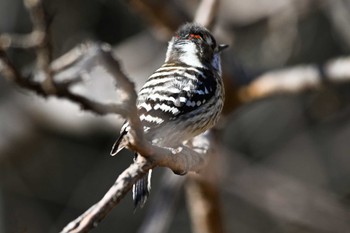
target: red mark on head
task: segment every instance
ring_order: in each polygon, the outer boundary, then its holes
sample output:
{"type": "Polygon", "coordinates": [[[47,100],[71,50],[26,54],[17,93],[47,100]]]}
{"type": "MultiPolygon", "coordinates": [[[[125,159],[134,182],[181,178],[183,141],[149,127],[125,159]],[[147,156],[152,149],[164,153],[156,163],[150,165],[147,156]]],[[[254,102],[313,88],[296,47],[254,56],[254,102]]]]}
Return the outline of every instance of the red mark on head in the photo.
{"type": "Polygon", "coordinates": [[[197,39],[201,39],[201,36],[197,34],[189,34],[189,38],[197,39]]]}

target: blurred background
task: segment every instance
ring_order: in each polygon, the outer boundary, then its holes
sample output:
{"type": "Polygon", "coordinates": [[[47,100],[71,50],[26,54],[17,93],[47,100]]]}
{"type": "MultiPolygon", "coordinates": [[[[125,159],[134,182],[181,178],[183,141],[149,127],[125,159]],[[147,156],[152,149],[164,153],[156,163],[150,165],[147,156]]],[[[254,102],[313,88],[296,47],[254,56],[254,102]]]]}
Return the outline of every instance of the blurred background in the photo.
{"type": "MultiPolygon", "coordinates": [[[[225,232],[254,233],[350,233],[350,85],[350,81],[335,86],[325,79],[319,89],[305,91],[295,94],[278,94],[245,103],[240,99],[239,90],[264,72],[301,64],[322,64],[331,59],[346,55],[350,52],[350,0],[222,0],[213,31],[219,42],[230,44],[230,49],[223,54],[223,66],[227,97],[225,112],[216,132],[220,150],[216,157],[219,166],[217,180],[219,185],[225,232]]],[[[101,198],[117,177],[132,161],[132,153],[124,151],[114,158],[109,156],[110,149],[119,132],[123,119],[113,116],[103,117],[82,111],[75,105],[67,101],[54,98],[43,99],[0,77],[0,232],[18,232],[22,233],[57,232],[101,198]]],[[[192,20],[200,0],[147,0],[143,1],[93,0],[43,0],[49,18],[53,52],[55,59],[86,39],[108,42],[115,46],[115,52],[126,72],[140,88],[145,80],[164,60],[167,43],[172,32],[181,24],[192,20]]],[[[130,194],[121,202],[93,232],[141,232],[140,227],[149,210],[157,201],[157,191],[163,184],[162,177],[167,169],[160,168],[155,171],[152,194],[145,208],[134,213],[130,194]]],[[[21,0],[0,0],[0,33],[27,33],[31,31],[31,21],[21,0]]],[[[83,86],[76,87],[76,91],[104,101],[116,101],[112,83],[99,69],[87,75],[83,86]]],[[[177,194],[174,215],[167,232],[191,232],[191,224],[183,188],[176,188],[177,194]]],[[[14,49],[8,51],[14,63],[22,70],[30,69],[35,58],[33,51],[14,49]]]]}

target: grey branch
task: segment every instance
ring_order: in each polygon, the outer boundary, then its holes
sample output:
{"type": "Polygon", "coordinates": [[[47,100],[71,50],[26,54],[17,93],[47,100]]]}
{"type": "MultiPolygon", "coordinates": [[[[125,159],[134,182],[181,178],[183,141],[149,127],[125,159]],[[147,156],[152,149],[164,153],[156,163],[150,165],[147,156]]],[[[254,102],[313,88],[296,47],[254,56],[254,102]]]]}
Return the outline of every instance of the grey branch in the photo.
{"type": "Polygon", "coordinates": [[[44,96],[51,95],[67,99],[79,104],[83,109],[91,111],[98,114],[105,114],[112,113],[119,114],[127,118],[131,126],[129,142],[129,148],[140,153],[146,160],[133,164],[120,175],[115,183],[102,200],[93,206],[87,211],[67,226],[62,232],[86,232],[97,225],[107,214],[124,196],[130,189],[135,181],[140,178],[150,169],[156,166],[163,166],[171,169],[178,174],[184,174],[190,171],[199,171],[204,164],[206,153],[208,150],[209,140],[207,134],[201,136],[195,140],[196,145],[202,144],[202,147],[197,146],[196,151],[187,146],[183,145],[177,148],[163,148],[154,146],[144,139],[142,127],[139,118],[137,117],[136,100],[136,93],[134,89],[134,85],[122,71],[117,60],[115,60],[111,53],[110,47],[102,44],[88,42],[74,49],[52,63],[50,72],[54,75],[60,72],[71,72],[72,75],[79,75],[75,71],[81,70],[72,67],[66,60],[82,69],[89,67],[94,63],[101,65],[114,77],[118,85],[121,94],[120,98],[122,102],[119,104],[112,104],[100,103],[72,93],[68,89],[69,85],[54,83],[55,91],[49,93],[38,83],[22,76],[10,62],[4,51],[0,51],[1,69],[6,77],[23,87],[34,91],[44,96]],[[204,152],[199,153],[195,151],[204,152]]]}
{"type": "MultiPolygon", "coordinates": [[[[144,159],[139,160],[124,171],[117,179],[114,184],[101,200],[76,219],[69,223],[60,233],[70,233],[87,232],[91,229],[97,226],[97,225],[126,194],[131,188],[134,183],[144,175],[146,174],[148,170],[158,166],[168,167],[178,174],[184,174],[190,171],[199,171],[204,165],[204,160],[207,153],[199,154],[187,146],[183,146],[177,149],[163,148],[157,147],[152,145],[142,138],[135,137],[134,139],[130,138],[130,143],[129,147],[142,155],[144,159]]],[[[197,144],[201,140],[205,146],[209,139],[209,134],[203,134],[196,138],[197,144]]],[[[201,147],[203,148],[197,148],[197,150],[208,152],[206,146],[201,147]]],[[[137,121],[138,117],[130,117],[133,121],[137,121]]]]}
{"type": "MultiPolygon", "coordinates": [[[[53,83],[53,90],[47,91],[40,83],[35,81],[30,77],[25,77],[16,69],[7,56],[6,52],[0,49],[0,73],[4,73],[4,77],[14,82],[21,87],[28,89],[44,97],[51,96],[68,99],[73,102],[81,106],[82,109],[91,111],[96,114],[103,115],[114,113],[115,114],[119,114],[125,116],[129,114],[129,109],[128,104],[135,104],[136,98],[136,94],[134,89],[134,85],[121,70],[118,61],[113,58],[108,48],[108,47],[98,44],[88,42],[73,49],[74,52],[78,51],[85,56],[78,57],[74,62],[79,63],[77,60],[81,58],[86,59],[82,62],[86,65],[91,65],[92,63],[103,62],[106,64],[106,69],[113,74],[118,75],[118,85],[124,91],[122,97],[125,102],[121,104],[101,103],[73,93],[69,89],[69,87],[73,82],[53,83]]],[[[57,66],[61,63],[60,58],[55,62],[52,63],[57,66]]],[[[57,74],[51,68],[49,73],[53,75],[57,74]]],[[[66,56],[73,56],[73,52],[69,52],[66,56]]],[[[78,75],[76,72],[74,75],[78,75]]]]}
{"type": "Polygon", "coordinates": [[[343,57],[332,60],[321,66],[313,65],[302,65],[290,68],[291,67],[275,71],[268,72],[258,77],[249,85],[240,90],[240,96],[245,101],[250,101],[272,95],[282,93],[296,93],[308,89],[316,88],[322,85],[326,79],[327,82],[336,83],[350,81],[350,57],[343,57]]]}
{"type": "Polygon", "coordinates": [[[96,226],[127,193],[135,182],[143,176],[148,170],[157,166],[163,166],[169,168],[178,174],[184,174],[190,171],[198,172],[203,166],[210,145],[209,134],[203,134],[193,141],[194,149],[186,145],[181,145],[177,148],[163,148],[154,146],[144,139],[142,126],[137,114],[136,101],[137,96],[134,85],[122,70],[118,60],[113,56],[111,47],[105,44],[89,42],[83,43],[56,60],[52,62],[48,27],[41,1],[37,0],[24,0],[33,24],[33,31],[27,35],[20,36],[7,34],[0,36],[0,73],[9,80],[26,89],[30,90],[43,97],[52,96],[69,100],[79,105],[84,109],[100,115],[111,114],[117,114],[122,116],[130,122],[129,148],[137,152],[143,156],[123,172],[117,179],[115,183],[100,201],[91,207],[84,213],[65,227],[62,232],[87,232],[96,226]],[[119,95],[120,103],[102,103],[73,93],[69,89],[71,85],[81,81],[80,76],[94,66],[100,66],[114,78],[119,95]],[[36,60],[35,67],[30,76],[25,76],[16,68],[7,55],[6,50],[11,47],[16,47],[24,49],[34,48],[36,52],[36,60]],[[55,81],[57,76],[70,77],[70,81],[62,82],[55,81]]]}
{"type": "Polygon", "coordinates": [[[195,22],[204,26],[209,29],[211,29],[215,22],[217,11],[218,13],[219,1],[220,0],[202,0],[197,10],[195,15],[194,22],[195,22]]]}
{"type": "Polygon", "coordinates": [[[119,176],[113,185],[99,202],[92,206],[80,216],[76,219],[68,224],[61,232],[62,233],[71,232],[69,233],[87,232],[91,229],[97,226],[97,225],[120,201],[127,193],[131,189],[133,184],[144,175],[146,174],[145,172],[152,168],[152,165],[146,161],[143,163],[136,163],[132,164],[122,173],[119,176]]]}

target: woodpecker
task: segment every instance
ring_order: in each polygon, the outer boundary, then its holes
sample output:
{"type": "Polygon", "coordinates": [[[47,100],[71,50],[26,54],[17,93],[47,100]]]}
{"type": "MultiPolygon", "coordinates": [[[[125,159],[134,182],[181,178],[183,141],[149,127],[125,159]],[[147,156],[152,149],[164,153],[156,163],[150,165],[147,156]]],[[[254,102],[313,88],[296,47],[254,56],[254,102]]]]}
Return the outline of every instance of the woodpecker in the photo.
{"type": "MultiPolygon", "coordinates": [[[[221,75],[220,52],[228,45],[218,45],[214,37],[205,27],[192,23],[187,23],[179,28],[168,44],[165,61],[163,65],[152,74],[141,89],[138,94],[137,104],[138,114],[141,121],[146,139],[155,145],[170,148],[174,148],[180,145],[184,142],[204,132],[215,125],[218,120],[223,107],[224,97],[224,89],[221,75]]],[[[135,208],[139,206],[143,207],[149,195],[150,187],[151,169],[148,174],[134,184],[133,189],[133,197],[135,208]]],[[[128,122],[125,122],[121,129],[120,136],[113,146],[111,153],[112,156],[116,155],[119,151],[129,144],[125,136],[128,132],[130,128],[128,122]]],[[[135,157],[140,156],[136,154],[135,157]]]]}

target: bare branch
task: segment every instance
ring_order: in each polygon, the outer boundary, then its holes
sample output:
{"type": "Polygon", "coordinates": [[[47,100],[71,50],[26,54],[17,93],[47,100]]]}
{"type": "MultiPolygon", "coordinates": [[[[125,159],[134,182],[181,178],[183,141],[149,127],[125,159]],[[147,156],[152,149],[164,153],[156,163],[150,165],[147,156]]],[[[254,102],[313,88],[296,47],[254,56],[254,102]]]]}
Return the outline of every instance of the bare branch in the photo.
{"type": "MultiPolygon", "coordinates": [[[[119,176],[114,184],[101,200],[76,219],[70,223],[63,229],[62,233],[70,233],[87,232],[98,224],[125,195],[131,188],[133,184],[151,169],[157,166],[164,166],[168,167],[178,174],[184,174],[190,171],[197,171],[204,166],[204,158],[207,154],[199,154],[195,152],[188,147],[184,146],[178,150],[162,148],[154,146],[138,137],[134,144],[128,145],[134,150],[141,154],[145,159],[141,159],[139,160],[128,168],[119,176]]],[[[199,140],[203,140],[205,145],[209,135],[205,134],[196,139],[199,140]]],[[[207,149],[201,148],[202,152],[207,149]]]]}
{"type": "Polygon", "coordinates": [[[0,50],[0,73],[3,73],[5,78],[7,78],[22,87],[31,90],[44,97],[51,95],[61,98],[66,98],[81,106],[82,109],[91,111],[97,114],[102,115],[113,113],[121,115],[125,117],[129,114],[130,105],[135,105],[136,98],[136,94],[134,90],[134,85],[120,69],[119,63],[111,56],[110,52],[106,46],[101,46],[97,44],[88,43],[78,47],[80,50],[87,49],[81,52],[86,54],[85,60],[85,64],[91,64],[91,62],[101,62],[102,59],[107,64],[106,69],[114,74],[120,86],[123,90],[121,98],[125,101],[120,104],[102,103],[88,99],[82,96],[72,93],[68,88],[70,83],[54,83],[54,93],[47,93],[44,89],[41,84],[36,82],[29,78],[23,77],[16,69],[9,59],[4,51],[0,50]]]}
{"type": "Polygon", "coordinates": [[[148,170],[155,166],[148,162],[145,161],[143,164],[135,163],[131,165],[122,173],[119,176],[113,185],[108,191],[102,199],[97,203],[91,207],[79,217],[68,224],[60,233],[78,233],[87,232],[93,228],[96,227],[99,222],[105,218],[105,217],[120,201],[129,191],[134,183],[144,175],[145,175],[148,170]]]}
{"type": "MultiPolygon", "coordinates": [[[[219,186],[221,177],[220,172],[222,167],[220,155],[222,154],[218,149],[219,147],[215,142],[214,138],[208,138],[210,139],[209,143],[210,149],[207,153],[206,164],[202,169],[200,174],[190,174],[187,177],[185,189],[187,202],[192,224],[192,231],[198,233],[223,233],[224,231],[223,217],[221,211],[220,195],[219,186]]],[[[201,142],[194,140],[193,147],[196,148],[196,144],[201,142]]]]}
{"type": "Polygon", "coordinates": [[[288,68],[280,70],[268,72],[258,77],[249,85],[241,89],[240,94],[241,98],[245,101],[249,101],[280,93],[296,93],[307,89],[320,87],[325,80],[336,83],[339,82],[350,81],[350,57],[345,57],[332,60],[322,66],[310,65],[297,66],[292,68],[288,68]]]}
{"type": "Polygon", "coordinates": [[[144,19],[148,21],[155,31],[157,36],[166,41],[173,33],[183,22],[190,21],[190,17],[186,13],[180,4],[177,3],[177,1],[157,1],[145,0],[141,1],[137,0],[131,0],[126,2],[133,8],[141,15],[142,15],[144,19]]]}
{"type": "MultiPolygon", "coordinates": [[[[133,135],[129,140],[129,144],[128,146],[131,150],[136,151],[146,158],[151,161],[158,166],[169,167],[175,174],[185,174],[190,171],[198,172],[202,169],[205,164],[205,160],[207,156],[207,150],[204,148],[202,148],[203,153],[199,153],[187,146],[183,145],[176,148],[166,148],[155,146],[151,144],[145,140],[139,137],[137,137],[136,133],[128,131],[133,135]]],[[[204,147],[206,146],[206,143],[209,139],[209,134],[202,134],[193,139],[198,142],[202,142],[204,147]]],[[[130,120],[135,121],[135,118],[130,120]]]]}
{"type": "MultiPolygon", "coordinates": [[[[68,99],[80,105],[85,110],[90,110],[98,114],[116,113],[128,118],[131,128],[130,133],[131,135],[129,147],[146,157],[150,157],[160,166],[166,166],[175,171],[181,171],[180,173],[191,171],[198,171],[201,166],[203,158],[200,154],[185,146],[182,146],[177,149],[162,148],[153,146],[142,138],[143,134],[141,124],[136,112],[136,106],[135,104],[137,96],[134,89],[134,85],[121,70],[119,64],[111,54],[111,50],[109,46],[88,42],[74,49],[63,57],[52,63],[53,70],[60,71],[70,67],[67,63],[63,62],[64,58],[69,58],[71,62],[82,69],[90,66],[94,63],[100,63],[117,81],[118,87],[121,91],[121,104],[103,104],[72,93],[68,90],[64,84],[55,83],[55,92],[50,94],[55,96],[68,99]],[[197,159],[191,161],[192,156],[197,159]]],[[[19,74],[3,52],[0,54],[8,74],[12,74],[10,79],[25,88],[36,91],[40,95],[45,96],[49,95],[39,84],[29,79],[26,79],[19,74]]],[[[204,136],[202,143],[208,143],[204,136]]]]}
{"type": "Polygon", "coordinates": [[[12,48],[29,49],[37,47],[41,42],[42,40],[42,33],[33,32],[32,33],[24,35],[12,34],[4,34],[0,35],[0,48],[4,48],[4,49],[12,47],[12,48]]]}
{"type": "Polygon", "coordinates": [[[321,1],[324,5],[322,9],[323,9],[330,20],[330,22],[332,25],[337,34],[337,36],[340,36],[340,39],[349,49],[350,45],[350,31],[348,27],[348,23],[350,19],[349,8],[349,4],[345,1],[340,0],[337,0],[333,1],[321,1]]]}
{"type": "Polygon", "coordinates": [[[186,192],[187,204],[190,214],[192,221],[192,231],[196,233],[224,233],[221,211],[220,197],[219,193],[218,182],[214,184],[203,177],[196,174],[192,174],[188,178],[186,185],[186,192]]]}
{"type": "MultiPolygon", "coordinates": [[[[125,195],[131,188],[133,184],[151,169],[157,166],[165,166],[180,174],[181,172],[183,174],[189,171],[197,171],[204,166],[204,157],[207,154],[199,154],[195,152],[188,147],[184,146],[178,150],[162,148],[154,146],[140,138],[135,141],[130,140],[132,144],[128,146],[148,159],[141,159],[134,163],[119,176],[115,183],[101,200],[80,216],[75,220],[70,223],[63,229],[62,233],[86,232],[97,225],[108,213],[125,195]]],[[[203,134],[195,140],[198,146],[200,141],[202,141],[204,145],[207,145],[208,139],[208,134],[203,134]]],[[[198,148],[196,149],[203,151],[208,151],[208,148],[198,148]]]]}
{"type": "Polygon", "coordinates": [[[0,35],[0,48],[6,49],[12,47],[24,49],[28,49],[33,48],[37,49],[37,55],[41,55],[43,59],[47,57],[49,62],[51,59],[51,53],[50,49],[46,49],[48,46],[49,41],[49,37],[47,21],[45,15],[44,9],[40,0],[24,0],[25,5],[30,15],[31,20],[33,24],[33,28],[31,33],[25,35],[11,34],[4,34],[0,35]],[[40,49],[44,49],[45,47],[45,51],[40,49]]]}
{"type": "Polygon", "coordinates": [[[118,62],[112,55],[110,46],[88,42],[74,49],[62,57],[53,62],[50,68],[50,74],[58,75],[63,72],[67,72],[74,76],[78,75],[81,71],[99,63],[109,73],[114,77],[118,85],[120,92],[121,104],[110,104],[100,103],[75,94],[69,91],[69,83],[54,83],[54,92],[47,92],[40,83],[35,82],[31,79],[23,77],[16,69],[10,61],[4,51],[0,51],[1,70],[8,79],[27,89],[32,90],[45,97],[50,95],[70,100],[78,104],[84,109],[99,114],[115,113],[126,117],[130,123],[131,128],[129,142],[129,148],[141,154],[145,159],[137,162],[120,175],[115,184],[107,193],[103,199],[66,227],[63,232],[85,232],[97,225],[130,189],[133,183],[142,176],[150,169],[156,166],[163,166],[168,167],[178,174],[184,174],[190,171],[198,171],[203,167],[209,143],[208,135],[203,135],[195,140],[198,153],[187,146],[183,145],[176,149],[170,148],[163,148],[152,145],[143,138],[143,133],[142,126],[137,114],[136,103],[136,93],[134,89],[134,85],[122,71],[118,62]]]}
{"type": "MultiPolygon", "coordinates": [[[[153,27],[157,31],[156,35],[161,37],[163,39],[168,39],[172,34],[182,23],[186,22],[191,21],[190,17],[186,13],[176,1],[159,2],[146,0],[144,1],[132,0],[127,2],[131,7],[138,11],[153,27]]],[[[198,23],[210,29],[211,29],[214,24],[219,5],[219,0],[202,0],[198,8],[193,21],[198,23]]]]}
{"type": "Polygon", "coordinates": [[[129,143],[128,147],[143,156],[122,173],[117,179],[115,183],[100,201],[64,228],[62,232],[87,232],[98,224],[125,195],[136,181],[142,177],[148,170],[157,166],[163,166],[169,168],[178,174],[185,174],[190,171],[198,172],[204,165],[210,146],[210,134],[202,134],[192,141],[192,145],[181,145],[177,148],[165,148],[154,146],[143,138],[143,128],[137,113],[136,102],[137,96],[134,85],[122,70],[118,61],[113,57],[110,45],[89,42],[82,44],[56,60],[52,62],[48,28],[41,0],[24,0],[33,24],[33,30],[30,34],[22,36],[14,36],[8,35],[0,36],[0,72],[8,79],[22,87],[35,92],[43,97],[52,96],[67,99],[81,106],[83,110],[88,110],[100,115],[112,113],[121,115],[129,121],[130,127],[129,143]],[[101,103],[73,93],[69,90],[69,86],[82,80],[75,78],[80,76],[83,71],[89,70],[96,65],[100,65],[115,79],[119,93],[121,104],[101,103]],[[10,61],[4,49],[13,46],[18,46],[25,49],[32,48],[36,49],[36,67],[33,73],[39,81],[35,81],[30,77],[23,76],[10,61]],[[62,82],[54,81],[59,76],[70,77],[70,81],[62,82]],[[32,40],[36,39],[37,43],[32,40]]]}
{"type": "Polygon", "coordinates": [[[199,6],[195,15],[194,22],[195,22],[204,26],[209,29],[211,29],[215,22],[215,21],[219,6],[219,0],[202,0],[199,6]]]}
{"type": "Polygon", "coordinates": [[[20,73],[15,67],[8,57],[5,51],[0,48],[0,73],[2,73],[4,77],[11,81],[15,82],[18,85],[22,87],[27,88],[33,91],[42,96],[46,97],[47,95],[43,90],[40,84],[36,83],[29,79],[22,76],[20,73]]]}
{"type": "MultiPolygon", "coordinates": [[[[52,52],[50,47],[49,32],[49,27],[47,23],[45,12],[41,0],[25,0],[24,2],[30,14],[31,20],[33,24],[33,29],[31,35],[34,35],[37,39],[38,43],[36,47],[35,46],[37,59],[36,60],[36,64],[38,75],[42,76],[43,82],[42,80],[41,84],[46,93],[54,93],[55,89],[51,73],[50,67],[50,63],[52,59],[52,52]]],[[[36,39],[32,37],[27,38],[30,39],[36,39]]]]}

